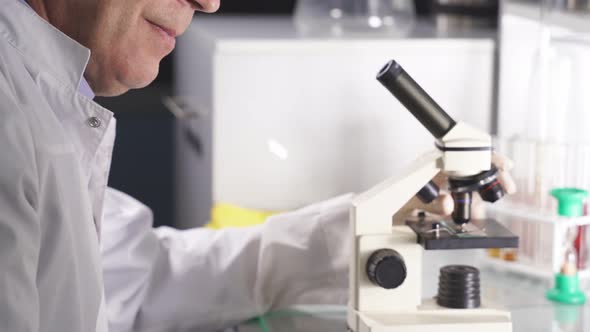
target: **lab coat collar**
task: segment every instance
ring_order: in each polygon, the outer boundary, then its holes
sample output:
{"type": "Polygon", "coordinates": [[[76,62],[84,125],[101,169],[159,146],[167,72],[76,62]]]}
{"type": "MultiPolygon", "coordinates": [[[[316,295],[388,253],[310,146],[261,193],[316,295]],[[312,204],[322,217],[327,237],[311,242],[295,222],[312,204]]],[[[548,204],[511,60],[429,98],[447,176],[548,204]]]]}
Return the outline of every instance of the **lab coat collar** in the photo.
{"type": "Polygon", "coordinates": [[[5,9],[0,11],[0,32],[25,58],[42,66],[64,84],[71,86],[77,91],[90,56],[90,50],[67,36],[42,18],[20,1],[10,0],[0,0],[0,6],[5,9]]]}
{"type": "Polygon", "coordinates": [[[90,56],[90,50],[69,37],[51,25],[25,4],[20,1],[12,0],[0,0],[0,36],[4,38],[21,53],[28,70],[38,83],[43,93],[65,130],[79,154],[82,165],[88,173],[98,148],[102,141],[113,117],[112,113],[79,93],[79,87],[90,56]],[[53,82],[48,86],[42,83],[42,77],[50,77],[53,82]],[[96,128],[88,127],[92,120],[96,123],[97,118],[101,125],[96,128]]]}
{"type": "Polygon", "coordinates": [[[115,120],[112,113],[80,93],[79,89],[85,69],[90,57],[90,50],[73,40],[40,17],[24,3],[14,0],[0,0],[0,37],[6,40],[21,54],[25,65],[39,87],[42,94],[62,126],[64,134],[75,150],[90,187],[94,187],[92,195],[95,222],[98,234],[100,234],[100,227],[103,196],[109,169],[115,128],[115,120]],[[103,174],[99,179],[95,178],[97,174],[103,174]],[[93,182],[99,180],[99,185],[93,182]]]}

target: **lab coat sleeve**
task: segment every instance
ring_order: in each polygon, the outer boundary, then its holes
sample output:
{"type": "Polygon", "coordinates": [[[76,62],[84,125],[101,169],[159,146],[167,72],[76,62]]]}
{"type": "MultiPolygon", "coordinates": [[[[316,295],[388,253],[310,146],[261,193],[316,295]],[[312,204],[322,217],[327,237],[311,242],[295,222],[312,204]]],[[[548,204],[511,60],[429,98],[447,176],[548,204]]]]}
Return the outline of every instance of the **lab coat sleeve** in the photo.
{"type": "Polygon", "coordinates": [[[271,217],[265,224],[247,228],[212,230],[203,228],[181,231],[166,227],[153,230],[151,212],[144,205],[121,193],[110,189],[107,194],[102,239],[103,262],[107,303],[111,332],[134,331],[174,331],[192,328],[198,331],[214,331],[268,311],[299,304],[345,304],[347,297],[348,261],[350,253],[348,237],[348,214],[351,195],[346,195],[292,212],[271,217]]]}
{"type": "Polygon", "coordinates": [[[38,180],[32,136],[26,121],[21,111],[1,89],[0,92],[0,146],[0,330],[26,332],[39,331],[39,299],[36,283],[40,246],[40,223],[37,213],[38,180]]]}

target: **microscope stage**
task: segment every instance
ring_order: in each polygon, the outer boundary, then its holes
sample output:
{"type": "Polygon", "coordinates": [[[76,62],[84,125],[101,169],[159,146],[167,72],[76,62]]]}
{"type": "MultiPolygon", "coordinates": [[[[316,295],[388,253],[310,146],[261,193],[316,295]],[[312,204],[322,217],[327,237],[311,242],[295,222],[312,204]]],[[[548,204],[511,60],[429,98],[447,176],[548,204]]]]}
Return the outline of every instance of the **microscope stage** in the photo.
{"type": "Polygon", "coordinates": [[[500,223],[493,219],[484,219],[472,220],[468,223],[461,226],[456,224],[451,220],[440,219],[424,217],[417,217],[412,219],[407,220],[406,223],[417,235],[417,242],[427,250],[466,249],[491,248],[518,248],[519,241],[517,236],[500,223]]]}

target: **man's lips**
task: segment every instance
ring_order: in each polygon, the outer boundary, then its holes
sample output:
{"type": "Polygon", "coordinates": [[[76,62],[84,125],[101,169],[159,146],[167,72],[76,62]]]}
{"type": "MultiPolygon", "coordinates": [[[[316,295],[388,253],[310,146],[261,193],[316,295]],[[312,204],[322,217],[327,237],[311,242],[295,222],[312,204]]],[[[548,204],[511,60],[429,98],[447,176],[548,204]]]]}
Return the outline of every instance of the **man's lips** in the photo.
{"type": "Polygon", "coordinates": [[[167,53],[171,52],[175,48],[176,40],[176,36],[178,35],[175,30],[157,24],[152,21],[145,19],[147,23],[151,26],[153,30],[159,34],[164,45],[167,53]]]}
{"type": "Polygon", "coordinates": [[[160,29],[170,36],[170,37],[175,38],[179,35],[174,29],[165,27],[165,26],[160,25],[150,20],[146,19],[147,22],[151,24],[160,29]]]}

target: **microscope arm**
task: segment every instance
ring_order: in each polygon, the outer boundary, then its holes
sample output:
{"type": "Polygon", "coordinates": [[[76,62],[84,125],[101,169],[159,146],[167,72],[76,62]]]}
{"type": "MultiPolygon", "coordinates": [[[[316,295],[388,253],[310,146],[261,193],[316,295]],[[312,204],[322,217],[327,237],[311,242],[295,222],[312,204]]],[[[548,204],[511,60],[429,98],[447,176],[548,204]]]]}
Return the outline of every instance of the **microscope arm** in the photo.
{"type": "Polygon", "coordinates": [[[392,230],[392,219],[394,214],[399,210],[426,184],[437,175],[440,170],[442,152],[438,150],[434,150],[417,159],[402,176],[387,179],[369,190],[357,196],[353,201],[351,210],[352,230],[354,236],[377,234],[389,234],[392,230]]]}

